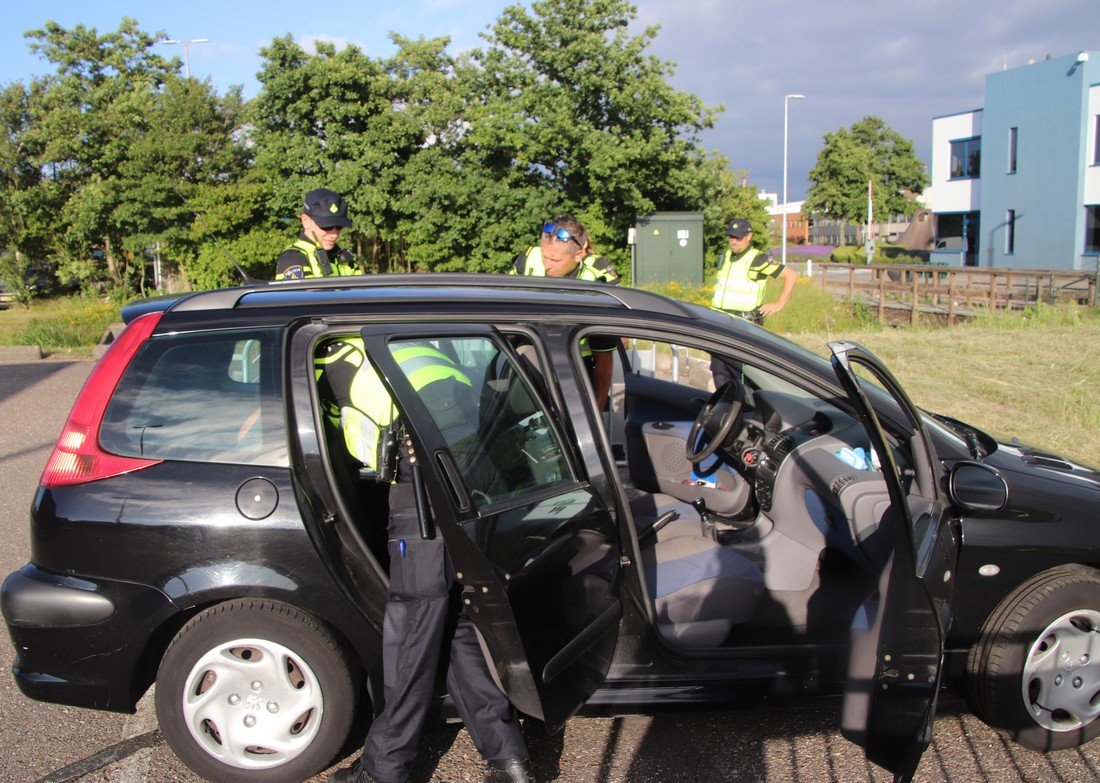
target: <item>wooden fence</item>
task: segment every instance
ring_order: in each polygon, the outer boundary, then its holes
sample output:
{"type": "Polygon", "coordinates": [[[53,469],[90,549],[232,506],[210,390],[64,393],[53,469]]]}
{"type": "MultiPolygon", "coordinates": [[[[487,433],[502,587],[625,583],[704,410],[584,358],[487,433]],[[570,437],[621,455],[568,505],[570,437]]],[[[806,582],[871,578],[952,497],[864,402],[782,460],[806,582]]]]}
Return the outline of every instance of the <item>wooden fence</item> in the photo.
{"type": "Polygon", "coordinates": [[[1032,308],[1039,303],[1098,306],[1097,276],[1096,272],[1039,270],[887,264],[856,265],[828,262],[815,262],[813,266],[815,282],[834,295],[877,308],[878,319],[885,320],[888,311],[908,310],[910,322],[916,323],[920,313],[937,315],[953,323],[957,318],[999,310],[1032,308]]]}

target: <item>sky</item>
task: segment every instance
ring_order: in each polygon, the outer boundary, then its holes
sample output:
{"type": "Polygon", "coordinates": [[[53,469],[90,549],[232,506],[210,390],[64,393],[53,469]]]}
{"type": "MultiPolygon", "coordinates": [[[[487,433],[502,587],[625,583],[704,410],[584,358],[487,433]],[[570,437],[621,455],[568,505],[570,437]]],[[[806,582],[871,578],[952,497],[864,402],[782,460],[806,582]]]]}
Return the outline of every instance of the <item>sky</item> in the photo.
{"type": "MultiPolygon", "coordinates": [[[[636,34],[650,24],[661,27],[649,53],[675,64],[672,85],[699,96],[708,106],[725,106],[714,128],[702,134],[703,146],[723,152],[732,166],[763,191],[782,194],[784,104],[788,107],[788,193],[791,201],[803,198],[825,135],[874,114],[914,143],[918,156],[930,166],[932,118],[981,108],[986,74],[1082,50],[1100,51],[1100,2],[1096,0],[922,0],[916,3],[864,0],[637,0],[636,34]],[[787,94],[805,94],[805,99],[784,100],[787,94]]],[[[392,31],[409,38],[450,36],[452,53],[482,45],[481,35],[510,3],[503,0],[371,0],[323,4],[265,0],[182,0],[129,0],[125,3],[60,0],[10,4],[0,31],[0,85],[52,72],[51,65],[30,52],[24,32],[52,20],[68,28],[81,24],[104,32],[116,30],[123,15],[135,18],[146,33],[162,32],[176,40],[210,39],[187,46],[191,75],[210,80],[221,93],[231,85],[243,85],[246,98],[258,91],[259,50],[274,38],[290,34],[306,46],[312,38],[353,43],[369,55],[383,57],[395,51],[387,34],[392,31]]],[[[183,45],[162,44],[165,54],[184,59],[183,45]]]]}

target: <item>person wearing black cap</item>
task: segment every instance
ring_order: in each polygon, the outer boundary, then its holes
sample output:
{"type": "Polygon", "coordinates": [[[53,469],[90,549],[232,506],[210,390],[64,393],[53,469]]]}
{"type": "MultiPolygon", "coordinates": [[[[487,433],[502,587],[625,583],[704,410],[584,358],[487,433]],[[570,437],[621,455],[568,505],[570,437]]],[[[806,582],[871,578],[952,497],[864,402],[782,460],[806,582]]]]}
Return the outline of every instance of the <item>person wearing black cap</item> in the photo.
{"type": "MultiPolygon", "coordinates": [[[[712,302],[713,307],[762,325],[766,316],[779,312],[786,304],[797,281],[797,274],[767,253],[763,253],[752,246],[753,233],[750,221],[744,218],[733,218],[727,225],[728,247],[719,266],[712,302]],[[763,303],[768,278],[777,278],[783,283],[779,297],[775,302],[763,303]]],[[[718,357],[712,357],[711,368],[715,388],[740,375],[740,368],[728,364],[718,357]]]]}
{"type": "Polygon", "coordinates": [[[727,225],[727,238],[729,247],[720,263],[712,301],[714,307],[762,325],[766,316],[776,313],[784,308],[797,281],[797,274],[767,253],[763,253],[752,246],[753,234],[751,223],[745,218],[733,218],[727,225]],[[767,278],[778,278],[783,285],[778,299],[774,302],[764,303],[767,278]]]}
{"type": "Polygon", "coordinates": [[[338,242],[342,229],[352,226],[347,214],[347,204],[344,198],[331,190],[321,188],[309,191],[304,198],[300,218],[302,230],[297,240],[285,249],[277,261],[276,280],[361,274],[362,270],[349,252],[340,248],[338,242]]]}

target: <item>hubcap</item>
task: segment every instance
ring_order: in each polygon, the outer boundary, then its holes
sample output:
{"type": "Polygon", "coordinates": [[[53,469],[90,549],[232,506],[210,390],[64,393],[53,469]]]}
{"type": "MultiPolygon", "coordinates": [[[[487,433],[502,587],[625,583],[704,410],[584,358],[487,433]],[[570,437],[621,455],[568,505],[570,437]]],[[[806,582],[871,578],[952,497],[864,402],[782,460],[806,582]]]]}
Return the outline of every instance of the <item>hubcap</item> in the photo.
{"type": "Polygon", "coordinates": [[[286,763],[306,750],[319,730],[323,712],[323,695],[315,674],[298,654],[284,646],[268,640],[247,638],[227,642],[209,651],[199,659],[187,677],[181,706],[186,724],[199,746],[223,763],[241,769],[265,769],[286,763]]]}
{"type": "Polygon", "coordinates": [[[1022,685],[1024,702],[1033,719],[1043,728],[1053,731],[1075,731],[1091,723],[1100,713],[1100,612],[1092,610],[1078,610],[1062,616],[1049,625],[1030,648],[1024,667],[1022,685]]]}

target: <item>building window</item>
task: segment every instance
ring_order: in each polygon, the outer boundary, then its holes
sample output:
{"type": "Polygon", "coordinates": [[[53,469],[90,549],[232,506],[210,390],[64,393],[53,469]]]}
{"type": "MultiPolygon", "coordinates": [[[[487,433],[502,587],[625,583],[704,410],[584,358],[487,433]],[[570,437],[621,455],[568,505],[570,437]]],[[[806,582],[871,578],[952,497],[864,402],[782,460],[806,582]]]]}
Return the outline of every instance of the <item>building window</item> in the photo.
{"type": "Polygon", "coordinates": [[[1010,255],[1014,253],[1016,212],[1013,208],[1006,211],[1005,255],[1010,255]]]}
{"type": "Polygon", "coordinates": [[[959,140],[951,142],[951,179],[978,178],[980,174],[981,140],[979,136],[974,138],[959,140]]]}
{"type": "Polygon", "coordinates": [[[1084,252],[1088,254],[1100,254],[1100,206],[1086,206],[1086,226],[1084,248],[1084,252]]]}
{"type": "Polygon", "coordinates": [[[1009,129],[1008,152],[1008,167],[1007,172],[1011,174],[1016,173],[1017,169],[1017,147],[1018,127],[1012,127],[1009,129]]]}
{"type": "Polygon", "coordinates": [[[1097,115],[1095,119],[1094,138],[1094,159],[1093,161],[1094,165],[1100,165],[1100,115],[1097,115]]]}

